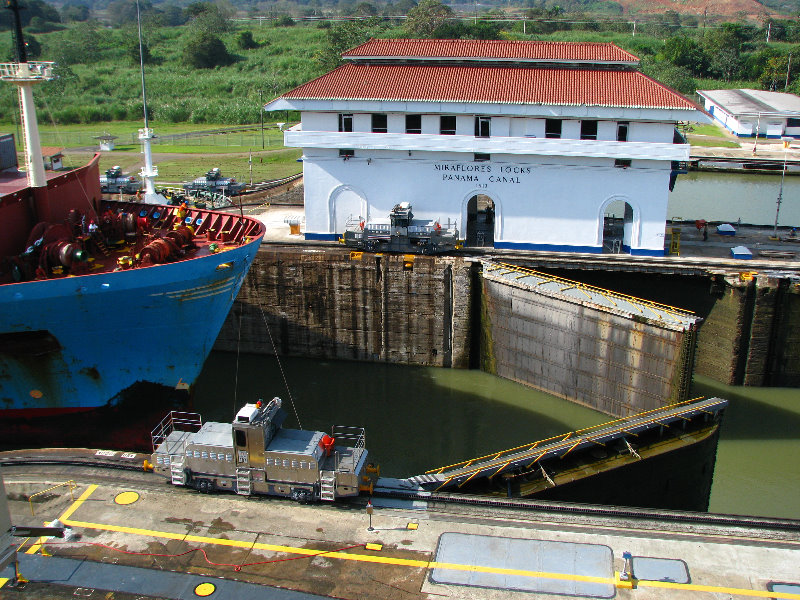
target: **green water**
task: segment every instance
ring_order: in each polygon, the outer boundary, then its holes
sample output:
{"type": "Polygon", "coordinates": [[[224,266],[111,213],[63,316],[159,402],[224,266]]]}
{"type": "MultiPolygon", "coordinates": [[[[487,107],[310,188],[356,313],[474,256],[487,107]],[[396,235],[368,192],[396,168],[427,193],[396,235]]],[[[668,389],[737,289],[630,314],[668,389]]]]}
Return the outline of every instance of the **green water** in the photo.
{"type": "MultiPolygon", "coordinates": [[[[778,195],[781,191],[781,174],[747,174],[735,173],[691,172],[678,176],[674,190],[669,194],[667,218],[679,217],[686,221],[701,219],[734,223],[739,219],[744,223],[760,225],[773,225],[775,221],[778,195]]],[[[779,219],[779,226],[800,226],[800,176],[788,175],[784,178],[779,219]]]]}
{"type": "MultiPolygon", "coordinates": [[[[328,431],[333,424],[366,427],[367,447],[386,475],[403,477],[610,420],[606,415],[479,371],[473,371],[306,359],[283,359],[282,364],[302,428],[328,431]]],[[[696,395],[716,395],[732,401],[725,416],[712,490],[711,511],[800,519],[800,390],[791,389],[727,387],[699,377],[695,384],[696,395]]],[[[287,426],[298,425],[276,358],[268,356],[243,355],[238,358],[233,353],[212,353],[197,386],[196,409],[207,420],[229,421],[241,404],[280,395],[290,416],[287,426]]]]}
{"type": "Polygon", "coordinates": [[[695,377],[694,390],[697,395],[716,396],[728,399],[730,403],[725,413],[714,476],[710,506],[712,512],[756,515],[800,519],[800,388],[748,388],[724,385],[703,377],[695,377]]]}

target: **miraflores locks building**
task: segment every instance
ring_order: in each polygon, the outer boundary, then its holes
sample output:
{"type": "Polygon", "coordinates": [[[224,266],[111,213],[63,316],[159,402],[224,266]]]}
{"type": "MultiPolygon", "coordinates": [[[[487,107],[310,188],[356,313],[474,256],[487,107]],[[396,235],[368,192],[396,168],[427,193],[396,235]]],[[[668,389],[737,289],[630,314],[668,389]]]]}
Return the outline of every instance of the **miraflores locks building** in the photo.
{"type": "Polygon", "coordinates": [[[675,131],[677,121],[712,122],[709,116],[694,103],[636,70],[638,58],[612,44],[509,41],[374,39],[342,54],[346,64],[267,103],[265,110],[299,110],[302,123],[285,132],[285,146],[303,148],[306,239],[338,239],[348,222],[386,219],[394,204],[410,202],[415,218],[455,222],[466,244],[512,249],[591,252],[620,251],[638,255],[663,255],[668,194],[680,161],[689,160],[689,146],[675,131]]]}

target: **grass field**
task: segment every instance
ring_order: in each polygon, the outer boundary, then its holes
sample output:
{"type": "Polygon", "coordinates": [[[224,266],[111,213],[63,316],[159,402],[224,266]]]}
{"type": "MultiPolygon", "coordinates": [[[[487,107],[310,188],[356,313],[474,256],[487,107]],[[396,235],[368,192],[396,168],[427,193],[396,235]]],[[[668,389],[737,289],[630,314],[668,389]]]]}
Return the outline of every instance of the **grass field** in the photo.
{"type": "MultiPolygon", "coordinates": [[[[196,155],[168,154],[154,156],[154,162],[158,169],[159,175],[156,181],[156,186],[179,184],[203,176],[208,170],[217,167],[225,177],[235,177],[238,181],[250,182],[250,174],[249,153],[245,152],[219,154],[209,153],[200,156],[196,155]]],[[[302,172],[302,165],[298,160],[303,152],[295,149],[284,149],[252,153],[252,178],[255,182],[282,178],[302,172]]],[[[143,163],[142,153],[136,152],[115,152],[101,154],[100,165],[101,172],[115,165],[119,165],[126,174],[137,175],[143,163]]],[[[65,166],[75,167],[86,163],[93,154],[89,152],[70,152],[65,155],[65,166]]]]}

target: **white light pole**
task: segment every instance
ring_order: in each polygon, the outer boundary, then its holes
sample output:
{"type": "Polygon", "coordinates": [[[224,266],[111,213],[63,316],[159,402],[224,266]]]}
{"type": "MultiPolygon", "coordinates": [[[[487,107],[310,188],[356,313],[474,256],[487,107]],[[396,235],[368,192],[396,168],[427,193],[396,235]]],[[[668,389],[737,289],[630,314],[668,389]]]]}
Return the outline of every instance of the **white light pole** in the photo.
{"type": "Polygon", "coordinates": [[[773,232],[773,237],[777,239],[777,230],[780,208],[782,200],[783,187],[787,163],[787,154],[790,143],[793,139],[790,137],[781,137],[784,145],[784,160],[780,183],[779,192],[777,199],[775,222],[773,232]]]}
{"type": "Polygon", "coordinates": [[[757,118],[757,125],[754,144],[752,152],[753,155],[756,155],[757,151],[757,147],[758,139],[760,131],[760,120],[761,112],[759,112],[757,118]]]}

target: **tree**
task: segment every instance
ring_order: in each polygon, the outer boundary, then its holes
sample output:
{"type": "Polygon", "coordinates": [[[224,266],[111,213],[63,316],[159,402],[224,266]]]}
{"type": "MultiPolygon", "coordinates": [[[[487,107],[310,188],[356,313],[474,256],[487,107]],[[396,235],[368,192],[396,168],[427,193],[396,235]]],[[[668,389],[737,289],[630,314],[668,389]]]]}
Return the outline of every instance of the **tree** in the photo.
{"type": "Polygon", "coordinates": [[[258,42],[254,40],[253,35],[251,31],[241,31],[237,37],[236,41],[237,47],[243,50],[257,49],[261,46],[258,42]]]}
{"type": "Polygon", "coordinates": [[[788,60],[788,56],[783,56],[775,55],[768,58],[758,79],[762,88],[771,91],[783,91],[787,77],[787,71],[790,67],[788,60]]]}
{"type": "MultiPolygon", "coordinates": [[[[109,4],[108,13],[112,22],[116,26],[122,26],[128,24],[137,22],[137,5],[135,0],[115,0],[109,4]]],[[[139,11],[143,18],[147,13],[149,15],[154,13],[152,3],[148,0],[140,0],[139,11]]]]}
{"type": "Polygon", "coordinates": [[[710,67],[713,74],[728,81],[738,76],[743,64],[741,53],[747,49],[747,43],[753,34],[753,29],[737,23],[724,23],[721,27],[714,30],[705,37],[705,49],[710,58],[710,67]]]}
{"type": "Polygon", "coordinates": [[[368,2],[360,2],[355,8],[355,15],[360,16],[365,16],[369,17],[376,16],[378,12],[377,8],[372,4],[368,2]]]}
{"type": "Polygon", "coordinates": [[[342,65],[341,54],[347,50],[363,43],[382,32],[383,28],[378,19],[370,19],[359,21],[344,21],[326,30],[326,41],[324,49],[315,57],[324,69],[330,70],[342,65]]]}
{"type": "Polygon", "coordinates": [[[86,63],[97,59],[99,51],[99,34],[97,21],[92,20],[78,24],[64,32],[64,36],[57,48],[58,55],[55,57],[57,62],[63,62],[68,65],[86,63]]]}
{"type": "Polygon", "coordinates": [[[196,68],[213,68],[217,66],[226,66],[231,64],[235,61],[235,57],[229,53],[224,43],[218,37],[208,34],[204,35],[192,36],[184,46],[182,52],[182,61],[189,66],[196,68]]]}
{"type": "Polygon", "coordinates": [[[693,75],[702,76],[708,72],[709,62],[707,55],[701,45],[693,39],[685,35],[680,35],[669,38],[666,42],[663,49],[658,55],[658,59],[668,61],[674,65],[688,69],[693,75]]]}
{"type": "Polygon", "coordinates": [[[217,5],[210,2],[203,1],[190,4],[186,9],[186,13],[191,19],[191,24],[194,30],[215,36],[227,32],[231,29],[228,12],[224,10],[217,5]]]}
{"type": "Polygon", "coordinates": [[[461,21],[446,21],[434,30],[432,37],[439,39],[464,39],[487,40],[495,40],[500,39],[500,24],[496,22],[480,21],[476,23],[472,23],[461,21]]]}
{"type": "Polygon", "coordinates": [[[453,13],[452,9],[448,6],[443,4],[438,0],[423,0],[414,8],[409,10],[405,25],[406,30],[414,37],[426,38],[431,37],[436,29],[452,17],[453,13]]]}
{"type": "Polygon", "coordinates": [[[42,47],[40,42],[32,35],[29,34],[25,36],[25,43],[27,58],[31,60],[37,60],[41,55],[42,47]]]}
{"type": "Polygon", "coordinates": [[[80,22],[84,22],[88,20],[91,15],[89,7],[85,5],[76,3],[67,3],[62,7],[61,16],[63,21],[80,22]]]}
{"type": "Polygon", "coordinates": [[[173,27],[185,24],[189,18],[181,7],[173,4],[163,6],[159,15],[161,22],[164,26],[173,27]]]}
{"type": "Polygon", "coordinates": [[[686,68],[674,65],[668,62],[660,62],[650,58],[642,59],[641,65],[642,70],[645,74],[674,89],[683,94],[691,94],[695,92],[697,88],[697,82],[692,78],[691,74],[686,68]]]}
{"type": "Polygon", "coordinates": [[[292,17],[288,15],[282,15],[275,21],[274,26],[277,27],[293,27],[296,23],[292,17]]]}

